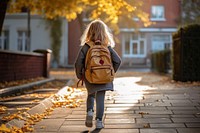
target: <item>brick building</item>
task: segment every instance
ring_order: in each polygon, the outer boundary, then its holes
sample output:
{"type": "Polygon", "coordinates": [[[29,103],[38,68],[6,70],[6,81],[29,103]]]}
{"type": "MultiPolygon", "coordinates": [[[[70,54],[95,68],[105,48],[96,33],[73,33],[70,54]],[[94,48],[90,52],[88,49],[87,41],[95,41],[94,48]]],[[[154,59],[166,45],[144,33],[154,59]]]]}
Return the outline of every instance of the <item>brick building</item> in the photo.
{"type": "MultiPolygon", "coordinates": [[[[152,26],[146,27],[142,26],[140,21],[136,18],[132,18],[134,22],[135,20],[138,26],[137,32],[135,28],[126,28],[126,25],[122,25],[120,29],[120,33],[117,37],[119,38],[120,42],[116,45],[116,49],[122,58],[123,66],[134,67],[149,67],[151,60],[151,53],[154,52],[166,49],[171,48],[172,42],[172,33],[177,31],[178,23],[180,16],[180,4],[179,0],[144,0],[143,8],[145,12],[149,13],[150,20],[156,24],[150,25],[152,26]]],[[[69,37],[69,64],[73,64],[74,61],[79,48],[79,40],[80,36],[79,27],[78,21],[74,21],[69,23],[69,37]]]]}

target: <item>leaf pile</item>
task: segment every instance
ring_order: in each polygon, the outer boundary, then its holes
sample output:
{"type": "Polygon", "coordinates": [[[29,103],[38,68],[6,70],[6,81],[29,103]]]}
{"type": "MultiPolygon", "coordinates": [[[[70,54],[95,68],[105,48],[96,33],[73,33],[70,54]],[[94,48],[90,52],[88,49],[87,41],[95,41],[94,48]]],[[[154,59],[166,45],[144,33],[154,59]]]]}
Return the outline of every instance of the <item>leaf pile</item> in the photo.
{"type": "MultiPolygon", "coordinates": [[[[52,100],[53,106],[51,107],[46,109],[43,113],[39,114],[39,113],[34,114],[30,114],[25,111],[24,112],[21,110],[29,110],[29,108],[18,108],[18,112],[16,113],[11,114],[8,116],[4,116],[1,120],[8,121],[15,119],[26,121],[25,122],[24,127],[20,128],[14,126],[10,128],[3,124],[0,127],[0,132],[7,133],[16,133],[31,132],[34,130],[32,126],[36,124],[35,123],[40,121],[43,119],[47,118],[47,116],[51,115],[54,109],[59,107],[74,108],[80,106],[81,102],[83,102],[83,100],[78,98],[83,94],[84,88],[73,88],[67,86],[62,89],[58,93],[51,97],[51,102],[52,100]]],[[[7,107],[4,106],[0,107],[0,112],[6,110],[6,108],[7,107]]]]}
{"type": "Polygon", "coordinates": [[[62,91],[57,94],[53,96],[52,101],[52,102],[54,105],[54,107],[68,107],[73,108],[78,107],[83,100],[82,99],[78,99],[79,96],[82,95],[83,91],[83,87],[82,90],[80,87],[79,89],[70,87],[64,87],[66,88],[62,89],[62,91]]]}
{"type": "Polygon", "coordinates": [[[40,121],[45,118],[52,113],[53,109],[54,108],[47,108],[43,113],[39,114],[37,113],[32,115],[27,113],[28,112],[22,112],[20,111],[16,113],[10,115],[6,117],[3,117],[3,120],[9,120],[16,119],[25,121],[24,126],[20,128],[13,126],[10,128],[5,126],[7,125],[3,124],[0,127],[0,132],[7,133],[17,133],[32,132],[33,130],[33,125],[35,125],[35,123],[40,121]]]}
{"type": "Polygon", "coordinates": [[[36,77],[38,78],[25,79],[21,80],[11,81],[7,82],[9,81],[0,82],[0,89],[8,87],[16,86],[25,84],[38,81],[45,79],[44,77],[36,77]]]}

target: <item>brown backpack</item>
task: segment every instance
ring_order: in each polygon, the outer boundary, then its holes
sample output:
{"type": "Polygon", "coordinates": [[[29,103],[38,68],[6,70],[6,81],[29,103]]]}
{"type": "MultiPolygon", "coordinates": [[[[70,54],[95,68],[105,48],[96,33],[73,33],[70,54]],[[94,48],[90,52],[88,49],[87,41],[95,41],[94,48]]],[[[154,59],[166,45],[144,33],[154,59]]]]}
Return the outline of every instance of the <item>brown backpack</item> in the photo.
{"type": "Polygon", "coordinates": [[[105,46],[100,44],[101,45],[98,45],[91,41],[87,42],[87,43],[90,47],[88,50],[85,61],[85,77],[88,81],[88,82],[96,84],[103,84],[108,83],[113,81],[114,77],[114,71],[112,63],[110,51],[109,51],[108,47],[105,46]]]}

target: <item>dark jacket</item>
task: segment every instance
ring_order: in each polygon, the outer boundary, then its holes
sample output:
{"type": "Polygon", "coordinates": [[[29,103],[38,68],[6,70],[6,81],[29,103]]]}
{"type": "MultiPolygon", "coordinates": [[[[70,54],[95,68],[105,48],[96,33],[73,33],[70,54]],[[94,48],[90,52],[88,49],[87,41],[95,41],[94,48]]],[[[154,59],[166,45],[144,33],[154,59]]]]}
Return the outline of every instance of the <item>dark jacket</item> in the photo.
{"type": "MultiPolygon", "coordinates": [[[[83,75],[84,75],[85,59],[87,52],[89,48],[90,47],[86,44],[87,45],[82,46],[79,52],[75,63],[75,67],[76,75],[78,79],[82,79],[83,75]]],[[[92,84],[87,81],[85,77],[84,78],[85,85],[87,89],[89,94],[93,93],[97,91],[105,90],[109,90],[113,91],[113,82],[108,83],[104,84],[92,84]]],[[[121,60],[119,56],[115,50],[109,46],[110,47],[108,47],[111,54],[112,61],[114,70],[116,73],[121,63],[121,60]]]]}

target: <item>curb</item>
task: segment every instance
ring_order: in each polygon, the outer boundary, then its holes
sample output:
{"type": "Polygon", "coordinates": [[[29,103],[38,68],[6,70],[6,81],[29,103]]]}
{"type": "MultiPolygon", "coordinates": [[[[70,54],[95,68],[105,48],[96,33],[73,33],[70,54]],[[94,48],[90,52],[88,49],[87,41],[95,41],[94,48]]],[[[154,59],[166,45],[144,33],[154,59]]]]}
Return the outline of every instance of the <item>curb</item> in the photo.
{"type": "Polygon", "coordinates": [[[11,95],[13,93],[18,93],[22,92],[27,89],[36,85],[40,85],[45,83],[48,82],[55,80],[55,78],[47,78],[49,79],[45,79],[43,80],[30,83],[18,86],[11,87],[5,88],[0,90],[0,97],[4,97],[8,95],[8,94],[11,95]]]}
{"type": "MultiPolygon", "coordinates": [[[[52,107],[53,105],[52,100],[51,102],[51,97],[50,97],[48,98],[47,98],[43,100],[37,105],[33,107],[29,110],[27,112],[28,114],[33,115],[39,112],[43,112],[48,108],[52,107]]],[[[11,127],[16,126],[14,127],[22,128],[24,125],[25,121],[17,119],[14,119],[10,121],[5,124],[7,127],[11,127]]],[[[70,86],[74,84],[75,83],[73,79],[70,79],[66,84],[66,86],[70,86]]],[[[61,91],[64,87],[60,89],[61,91]]]]}

